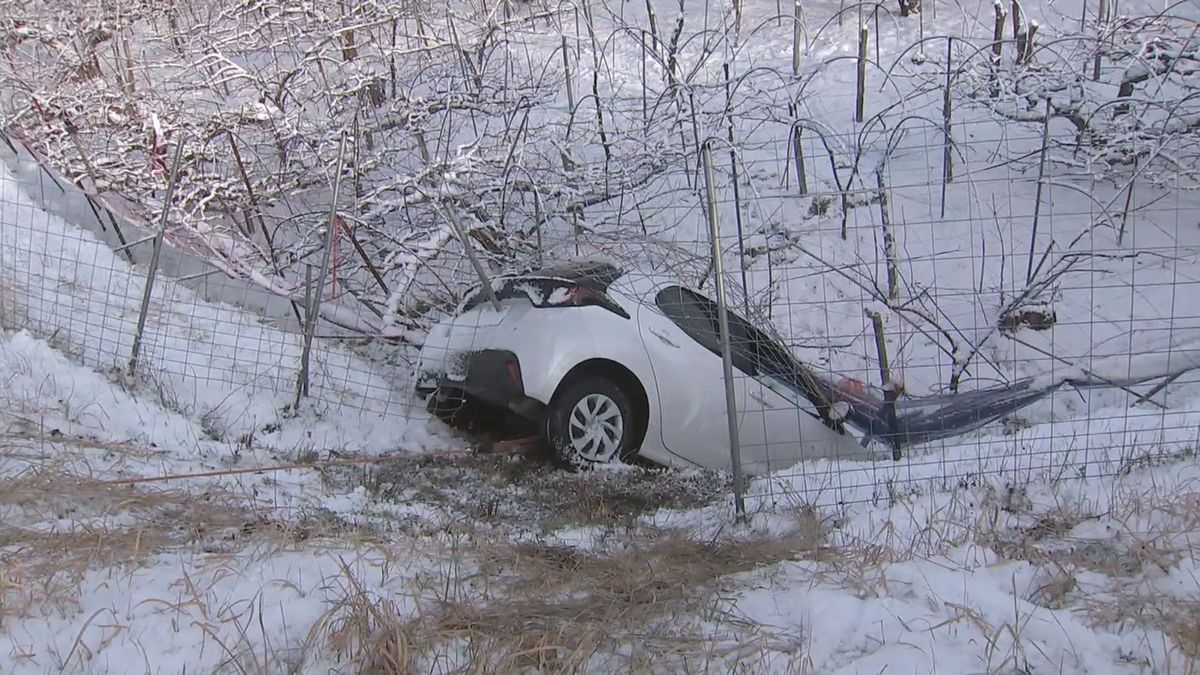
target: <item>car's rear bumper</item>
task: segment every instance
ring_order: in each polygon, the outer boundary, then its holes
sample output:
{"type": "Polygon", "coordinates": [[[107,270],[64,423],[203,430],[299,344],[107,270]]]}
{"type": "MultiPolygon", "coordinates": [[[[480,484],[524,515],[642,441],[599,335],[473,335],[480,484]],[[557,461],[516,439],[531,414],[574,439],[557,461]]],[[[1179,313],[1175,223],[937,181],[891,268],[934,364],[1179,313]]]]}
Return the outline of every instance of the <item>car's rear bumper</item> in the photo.
{"type": "Polygon", "coordinates": [[[506,350],[484,349],[464,354],[463,378],[451,378],[444,375],[434,375],[423,380],[418,386],[418,394],[436,397],[440,402],[468,396],[490,405],[509,410],[529,419],[539,419],[546,407],[543,403],[529,397],[525,393],[520,361],[515,353],[506,350]]]}

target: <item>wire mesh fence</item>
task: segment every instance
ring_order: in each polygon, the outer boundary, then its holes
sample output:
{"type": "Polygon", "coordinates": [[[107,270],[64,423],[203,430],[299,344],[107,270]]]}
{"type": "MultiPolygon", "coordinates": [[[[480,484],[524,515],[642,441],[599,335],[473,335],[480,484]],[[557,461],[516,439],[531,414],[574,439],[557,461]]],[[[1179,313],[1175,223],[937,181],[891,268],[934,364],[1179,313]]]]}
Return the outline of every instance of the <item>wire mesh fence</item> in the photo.
{"type": "MultiPolygon", "coordinates": [[[[341,438],[392,443],[429,420],[411,375],[438,324],[504,273],[594,257],[616,263],[622,280],[605,286],[629,318],[589,337],[597,355],[622,340],[617,381],[630,389],[631,439],[657,461],[732,470],[734,452],[753,481],[747,507],[785,500],[853,502],[936,486],[1110,474],[1139,461],[1191,450],[1197,440],[1195,362],[1200,310],[1190,296],[1197,279],[1195,92],[1188,88],[1194,25],[1171,8],[1122,18],[1084,3],[1082,18],[1056,29],[1000,2],[990,14],[944,16],[927,0],[928,12],[870,4],[809,8],[754,2],[665,22],[655,5],[590,7],[556,3],[477,16],[466,10],[440,17],[414,5],[287,18],[270,6],[231,9],[222,24],[175,12],[124,15],[105,39],[124,46],[79,66],[80,72],[155,99],[203,91],[134,124],[114,101],[78,110],[79,89],[8,111],[13,172],[4,193],[4,317],[56,340],[69,354],[176,399],[171,405],[205,416],[217,438],[259,434],[310,413],[341,438]],[[162,213],[167,213],[165,243],[146,312],[139,307],[162,213]],[[271,69],[286,44],[272,22],[287,24],[293,42],[310,45],[295,65],[271,69]],[[193,57],[189,30],[238,58],[220,64],[193,57]],[[495,58],[462,59],[464,43],[484,54],[494,31],[508,42],[495,58]],[[196,139],[176,168],[166,156],[187,133],[196,139]],[[138,366],[128,373],[138,321],[147,323],[138,366]],[[147,43],[158,61],[131,59],[128,42],[147,43]],[[164,197],[173,168],[185,189],[173,200],[164,197]],[[208,99],[239,105],[212,113],[208,99]]],[[[449,353],[485,350],[505,318],[467,313],[449,353]]],[[[519,413],[541,424],[576,362],[544,367],[546,384],[519,413]]],[[[495,303],[609,311],[549,288],[509,294],[495,303]]],[[[46,57],[32,47],[13,58],[41,66],[46,57]]],[[[538,345],[546,352],[574,339],[565,333],[538,345]]]]}
{"type": "MultiPolygon", "coordinates": [[[[0,261],[4,328],[29,330],[83,363],[119,379],[138,391],[157,397],[168,410],[201,419],[206,433],[214,440],[253,443],[256,437],[282,447],[297,443],[390,449],[403,441],[408,421],[428,419],[423,408],[415,407],[407,387],[413,354],[403,344],[386,347],[356,345],[345,331],[326,321],[316,323],[309,373],[303,373],[307,306],[317,310],[315,279],[308,291],[312,304],[271,294],[249,280],[233,278],[207,260],[167,241],[159,258],[152,256],[158,224],[126,220],[109,210],[104,202],[53,173],[17,144],[12,144],[0,202],[4,211],[0,261]],[[134,357],[139,324],[143,324],[138,358],[134,357]]],[[[336,292],[328,282],[322,297],[336,310],[336,292]]]]}

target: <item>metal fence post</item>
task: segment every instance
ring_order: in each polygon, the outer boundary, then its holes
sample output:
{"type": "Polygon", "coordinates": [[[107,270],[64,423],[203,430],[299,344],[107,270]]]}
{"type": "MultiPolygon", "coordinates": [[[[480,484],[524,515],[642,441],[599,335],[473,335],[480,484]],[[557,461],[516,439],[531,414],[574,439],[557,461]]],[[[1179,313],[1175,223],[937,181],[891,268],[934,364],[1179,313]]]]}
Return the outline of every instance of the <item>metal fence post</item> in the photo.
{"type": "Polygon", "coordinates": [[[308,393],[311,349],[320,308],[323,290],[331,261],[332,246],[336,235],[336,222],[346,146],[346,137],[343,133],[340,141],[329,216],[326,229],[326,239],[316,285],[312,292],[311,302],[306,308],[302,351],[300,369],[298,376],[293,410],[297,410],[303,396],[308,393]]]}
{"type": "Polygon", "coordinates": [[[177,183],[183,150],[187,137],[181,136],[174,155],[158,229],[153,241],[153,250],[144,288],[127,371],[131,378],[135,372],[140,353],[151,296],[157,273],[174,191],[177,183]]]}
{"type": "Polygon", "coordinates": [[[487,274],[475,253],[467,234],[456,211],[451,206],[444,209],[469,261],[481,282],[482,288],[496,312],[500,312],[502,308],[495,291],[487,274]]]}
{"type": "Polygon", "coordinates": [[[735,508],[738,520],[745,520],[744,494],[745,488],[741,462],[734,378],[728,321],[727,304],[719,237],[720,231],[716,202],[713,163],[710,142],[706,141],[702,147],[707,212],[710,232],[712,262],[719,312],[719,329],[722,353],[727,418],[735,500],[735,508]]]}
{"type": "MultiPolygon", "coordinates": [[[[304,296],[305,320],[303,326],[307,327],[308,316],[312,313],[313,291],[312,287],[313,283],[313,265],[310,263],[305,263],[305,285],[304,296]]],[[[309,396],[309,378],[304,377],[301,385],[301,389],[304,396],[309,396]]],[[[303,369],[307,373],[307,363],[302,363],[303,369]]]]}

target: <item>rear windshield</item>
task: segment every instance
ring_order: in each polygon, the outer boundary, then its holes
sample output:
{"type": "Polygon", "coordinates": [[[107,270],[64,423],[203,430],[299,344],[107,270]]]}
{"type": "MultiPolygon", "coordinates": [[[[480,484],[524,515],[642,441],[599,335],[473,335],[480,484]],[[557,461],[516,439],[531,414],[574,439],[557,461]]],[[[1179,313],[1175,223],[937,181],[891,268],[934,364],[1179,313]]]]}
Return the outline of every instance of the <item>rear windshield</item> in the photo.
{"type": "MultiPolygon", "coordinates": [[[[605,293],[610,285],[624,274],[623,270],[609,263],[592,261],[571,261],[540,268],[525,273],[500,277],[492,284],[498,299],[527,297],[537,305],[551,299],[553,291],[565,281],[585,287],[600,293],[605,293]]],[[[465,312],[488,301],[488,297],[478,286],[469,293],[459,312],[465,312]]]]}
{"type": "Polygon", "coordinates": [[[570,261],[543,267],[518,276],[529,278],[551,278],[564,279],[576,282],[598,291],[604,292],[613,282],[624,274],[623,270],[609,263],[596,261],[570,261]]]}

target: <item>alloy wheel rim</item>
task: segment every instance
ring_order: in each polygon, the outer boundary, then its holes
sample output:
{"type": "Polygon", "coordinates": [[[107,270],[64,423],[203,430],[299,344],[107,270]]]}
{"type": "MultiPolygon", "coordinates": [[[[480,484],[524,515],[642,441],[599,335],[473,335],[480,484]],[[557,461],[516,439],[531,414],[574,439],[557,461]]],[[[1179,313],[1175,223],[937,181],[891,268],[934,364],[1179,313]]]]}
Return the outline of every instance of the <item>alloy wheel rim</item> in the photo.
{"type": "Polygon", "coordinates": [[[624,433],[624,420],[620,409],[614,400],[604,394],[594,393],[581,398],[572,409],[569,418],[569,442],[573,451],[580,457],[591,462],[609,462],[617,456],[624,433]]]}

